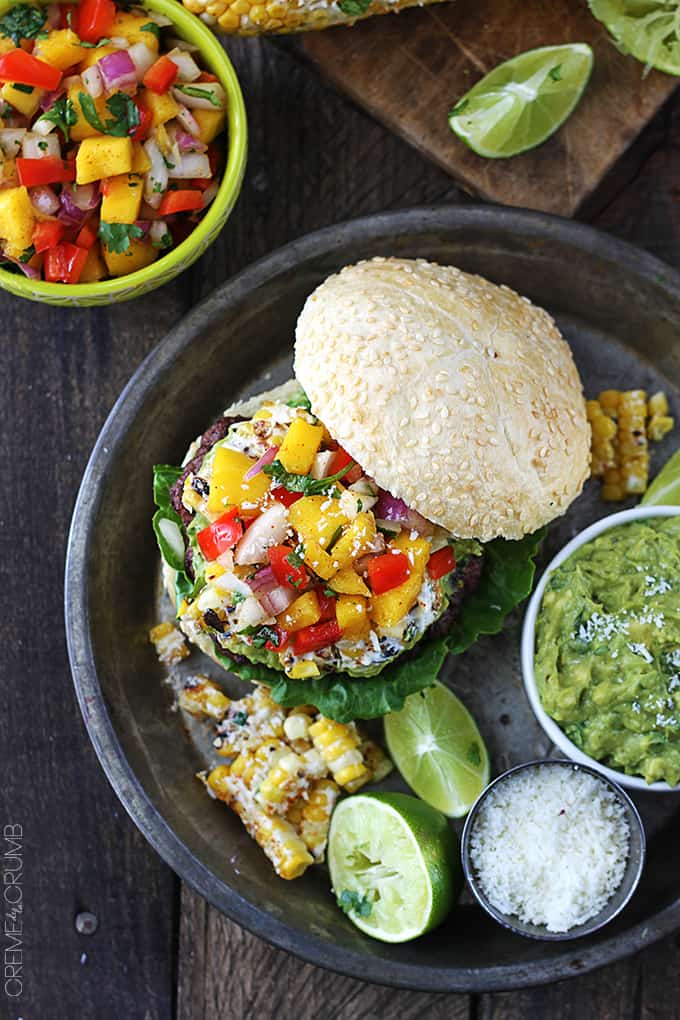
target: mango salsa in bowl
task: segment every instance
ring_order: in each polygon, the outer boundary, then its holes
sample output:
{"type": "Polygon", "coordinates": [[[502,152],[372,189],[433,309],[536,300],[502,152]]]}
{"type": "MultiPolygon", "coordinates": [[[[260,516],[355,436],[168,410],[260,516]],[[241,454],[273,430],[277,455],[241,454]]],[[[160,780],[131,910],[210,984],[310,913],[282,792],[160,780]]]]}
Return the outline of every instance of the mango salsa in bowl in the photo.
{"type": "Polygon", "coordinates": [[[141,6],[119,6],[112,0],[81,0],[81,4],[9,4],[0,2],[0,286],[15,294],[48,303],[78,305],[107,304],[141,295],[169,281],[198,258],[221,230],[237,198],[245,167],[247,130],[242,94],[230,60],[207,28],[173,0],[148,0],[141,6]]]}

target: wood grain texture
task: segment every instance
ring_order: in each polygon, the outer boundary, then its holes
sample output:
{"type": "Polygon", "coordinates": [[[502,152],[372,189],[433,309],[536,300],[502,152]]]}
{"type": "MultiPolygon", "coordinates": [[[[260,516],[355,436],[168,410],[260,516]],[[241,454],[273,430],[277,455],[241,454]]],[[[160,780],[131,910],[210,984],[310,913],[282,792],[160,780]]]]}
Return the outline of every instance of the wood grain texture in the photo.
{"type": "Polygon", "coordinates": [[[643,79],[643,65],[618,53],[604,28],[589,13],[584,0],[458,0],[451,4],[433,6],[368,21],[357,26],[307,34],[299,43],[302,51],[339,89],[452,175],[468,192],[488,200],[572,216],[589,200],[618,159],[676,88],[674,78],[655,72],[643,79]],[[446,115],[455,103],[477,80],[499,63],[524,50],[569,41],[589,42],[595,51],[595,68],[585,96],[567,124],[544,145],[509,162],[481,159],[450,132],[446,115]]]}

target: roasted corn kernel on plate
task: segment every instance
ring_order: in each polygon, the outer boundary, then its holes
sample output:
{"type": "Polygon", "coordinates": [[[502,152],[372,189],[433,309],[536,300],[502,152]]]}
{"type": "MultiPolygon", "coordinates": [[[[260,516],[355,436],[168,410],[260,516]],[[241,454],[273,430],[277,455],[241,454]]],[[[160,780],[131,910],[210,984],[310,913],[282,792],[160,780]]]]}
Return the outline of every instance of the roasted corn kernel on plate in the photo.
{"type": "MultiPolygon", "coordinates": [[[[414,942],[396,945],[370,940],[337,907],[322,857],[333,805],[370,790],[408,790],[387,757],[380,721],[335,723],[309,704],[283,710],[262,688],[220,671],[213,661],[186,647],[161,583],[157,549],[149,526],[151,465],[180,463],[190,436],[200,434],[232,400],[269,389],[290,378],[293,329],[306,297],[330,272],[360,259],[385,254],[425,258],[471,271],[516,288],[551,311],[569,342],[587,394],[595,476],[566,514],[551,525],[539,555],[538,570],[575,534],[608,512],[607,498],[630,506],[678,444],[668,422],[679,415],[680,280],[670,270],[647,255],[582,226],[518,211],[456,206],[387,214],[324,230],[275,253],[226,284],[172,332],[139,369],[107,421],[89,463],[74,515],[66,577],[67,632],[74,680],[87,727],[106,773],[136,824],[179,875],[240,925],[314,963],[380,983],[432,991],[510,988],[568,977],[635,951],[680,924],[680,882],[676,869],[648,868],[634,902],[606,930],[577,944],[527,943],[494,924],[465,894],[443,924],[414,942]]],[[[448,659],[440,675],[472,712],[488,750],[492,776],[514,764],[552,753],[522,693],[519,663],[520,612],[514,612],[498,635],[483,637],[467,653],[448,659]]],[[[656,861],[672,861],[680,826],[673,799],[642,797],[637,798],[656,861]]]]}

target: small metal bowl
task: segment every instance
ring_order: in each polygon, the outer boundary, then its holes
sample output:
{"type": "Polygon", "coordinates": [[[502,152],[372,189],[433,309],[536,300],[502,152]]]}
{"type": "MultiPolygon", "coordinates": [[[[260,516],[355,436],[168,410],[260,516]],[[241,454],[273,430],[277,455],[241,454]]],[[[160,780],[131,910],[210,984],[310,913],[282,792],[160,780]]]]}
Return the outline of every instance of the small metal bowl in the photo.
{"type": "Polygon", "coordinates": [[[595,768],[562,759],[546,759],[533,761],[514,767],[497,777],[480,795],[468,815],[463,832],[461,846],[462,864],[466,878],[474,896],[483,909],[501,925],[517,934],[538,940],[553,941],[565,941],[589,935],[597,931],[616,917],[628,903],[635,892],[643,871],[646,852],[646,840],[644,827],[638,811],[630,797],[621,787],[595,768]],[[523,922],[516,916],[503,913],[492,904],[482,891],[470,855],[470,841],[477,817],[490,791],[519,772],[539,767],[556,767],[589,773],[610,789],[625,809],[630,831],[629,853],[623,878],[619,886],[602,910],[586,922],[563,933],[548,931],[546,927],[523,922]]]}

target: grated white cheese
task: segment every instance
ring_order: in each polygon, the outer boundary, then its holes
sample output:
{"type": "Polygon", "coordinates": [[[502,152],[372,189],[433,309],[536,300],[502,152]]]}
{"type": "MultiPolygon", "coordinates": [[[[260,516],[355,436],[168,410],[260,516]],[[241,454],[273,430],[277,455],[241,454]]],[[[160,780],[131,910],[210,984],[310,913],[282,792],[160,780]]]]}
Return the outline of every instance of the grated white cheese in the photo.
{"type": "Polygon", "coordinates": [[[606,904],[621,883],[629,851],[630,831],[624,807],[607,785],[588,773],[556,765],[543,765],[510,776],[492,789],[480,809],[471,832],[470,855],[482,891],[496,909],[525,923],[544,926],[551,932],[565,932],[595,916],[606,904]]]}

